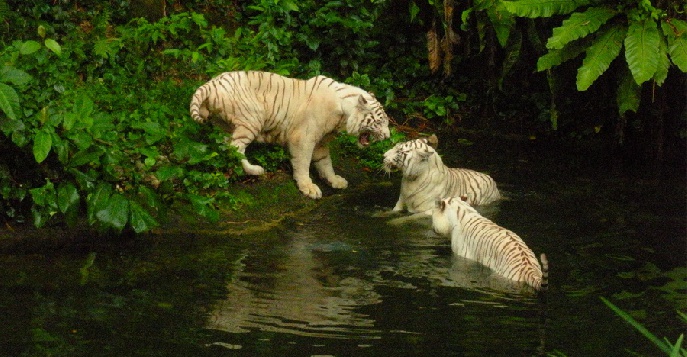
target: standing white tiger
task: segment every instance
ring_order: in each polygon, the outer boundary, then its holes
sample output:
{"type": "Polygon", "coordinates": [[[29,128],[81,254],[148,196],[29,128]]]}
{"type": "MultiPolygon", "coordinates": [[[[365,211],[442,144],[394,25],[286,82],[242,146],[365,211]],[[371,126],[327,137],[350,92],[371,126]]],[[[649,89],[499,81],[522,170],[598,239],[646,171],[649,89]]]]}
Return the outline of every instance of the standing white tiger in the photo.
{"type": "MultiPolygon", "coordinates": [[[[230,144],[243,155],[247,146],[254,140],[286,146],[290,154],[294,178],[300,191],[312,198],[320,198],[322,194],[320,188],[312,182],[309,173],[310,162],[314,162],[319,175],[334,188],[347,188],[348,182],[334,172],[328,146],[336,133],[343,130],[358,137],[360,147],[369,145],[370,139],[381,140],[389,137],[388,118],[381,105],[371,94],[357,87],[337,82],[325,76],[319,76],[304,80],[289,78],[267,72],[250,71],[246,72],[226,72],[215,77],[197,89],[190,102],[190,114],[195,121],[203,123],[210,115],[216,115],[217,123],[231,134],[230,144]]],[[[264,173],[263,167],[252,164],[244,158],[241,165],[248,175],[260,175],[264,173]]]]}
{"type": "Polygon", "coordinates": [[[541,254],[542,267],[532,251],[517,234],[500,226],[481,215],[462,198],[454,197],[437,201],[432,214],[432,222],[433,228],[437,233],[450,236],[452,249],[455,254],[474,260],[490,268],[499,274],[512,280],[524,282],[538,290],[546,290],[548,283],[548,262],[545,255],[541,254]]]}
{"type": "Polygon", "coordinates": [[[428,138],[422,138],[399,143],[385,153],[383,162],[385,171],[390,172],[399,168],[403,174],[401,185],[400,196],[393,210],[399,211],[405,208],[411,213],[425,213],[429,215],[437,198],[452,196],[467,196],[469,203],[475,205],[487,204],[497,200],[501,197],[494,181],[491,177],[485,174],[464,168],[450,168],[443,164],[441,157],[435,150],[439,140],[434,134],[428,138]]]}

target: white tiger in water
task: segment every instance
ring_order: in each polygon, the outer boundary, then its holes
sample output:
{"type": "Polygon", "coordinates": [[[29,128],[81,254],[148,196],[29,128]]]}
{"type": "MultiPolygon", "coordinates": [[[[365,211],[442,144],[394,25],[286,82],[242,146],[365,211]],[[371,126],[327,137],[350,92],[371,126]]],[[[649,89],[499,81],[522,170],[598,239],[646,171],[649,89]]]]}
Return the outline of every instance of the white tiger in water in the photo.
{"type": "Polygon", "coordinates": [[[393,210],[398,211],[405,209],[411,213],[421,213],[430,214],[437,198],[452,196],[467,196],[469,203],[473,205],[484,205],[498,200],[501,196],[494,180],[486,174],[463,168],[450,168],[444,165],[441,158],[435,149],[438,144],[438,138],[433,134],[432,136],[408,141],[398,144],[384,154],[383,164],[386,172],[401,170],[403,175],[401,183],[400,196],[393,210]]]}
{"type": "MultiPolygon", "coordinates": [[[[373,95],[357,87],[338,82],[322,75],[305,80],[290,78],[268,72],[224,72],[210,80],[195,91],[190,104],[190,114],[194,120],[201,123],[211,116],[219,126],[231,133],[229,143],[245,156],[245,148],[253,141],[272,143],[286,146],[290,154],[294,178],[300,191],[309,197],[317,199],[322,196],[320,188],[312,182],[309,173],[310,162],[314,163],[319,175],[334,188],[347,188],[348,182],[334,172],[328,145],[338,131],[345,131],[358,137],[359,146],[368,146],[371,140],[382,140],[389,137],[389,120],[381,105],[373,95]]],[[[252,164],[245,158],[241,161],[245,174],[260,175],[264,173],[263,167],[252,164]]]]}
{"type": "Polygon", "coordinates": [[[482,216],[461,197],[452,197],[437,201],[432,213],[432,226],[436,233],[450,236],[452,249],[455,254],[478,262],[490,268],[499,274],[514,281],[524,282],[538,290],[545,290],[548,285],[548,263],[545,254],[541,254],[541,266],[532,251],[517,234],[500,226],[482,216]]]}

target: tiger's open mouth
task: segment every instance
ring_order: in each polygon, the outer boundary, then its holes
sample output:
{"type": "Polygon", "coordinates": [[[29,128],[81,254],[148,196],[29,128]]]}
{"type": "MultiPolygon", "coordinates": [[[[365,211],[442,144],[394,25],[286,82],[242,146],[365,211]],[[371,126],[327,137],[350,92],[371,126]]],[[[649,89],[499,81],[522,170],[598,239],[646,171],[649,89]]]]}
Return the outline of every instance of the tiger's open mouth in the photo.
{"type": "Polygon", "coordinates": [[[383,163],[383,168],[385,172],[390,173],[396,172],[399,171],[399,168],[391,162],[389,162],[385,160],[383,163]]]}
{"type": "Polygon", "coordinates": [[[364,132],[360,134],[358,138],[358,145],[361,147],[365,147],[369,146],[371,141],[370,139],[371,133],[369,132],[364,132]]]}

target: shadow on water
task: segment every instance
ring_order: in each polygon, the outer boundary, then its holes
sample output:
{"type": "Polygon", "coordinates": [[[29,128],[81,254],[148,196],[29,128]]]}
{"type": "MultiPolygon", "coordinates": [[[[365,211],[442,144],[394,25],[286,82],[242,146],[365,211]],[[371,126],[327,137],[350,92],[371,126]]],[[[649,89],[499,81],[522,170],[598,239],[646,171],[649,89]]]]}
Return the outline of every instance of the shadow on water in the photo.
{"type": "MultiPolygon", "coordinates": [[[[155,235],[133,240],[90,241],[43,250],[17,251],[0,256],[0,307],[5,318],[0,328],[1,356],[229,356],[531,356],[540,348],[540,306],[532,291],[505,280],[478,264],[452,255],[447,239],[431,233],[429,218],[393,225],[387,213],[398,196],[399,177],[357,183],[346,191],[326,198],[312,211],[267,230],[243,234],[212,233],[155,235]]],[[[581,356],[631,355],[630,350],[652,356],[659,352],[602,304],[598,296],[605,296],[643,322],[652,331],[673,340],[686,328],[676,318],[676,310],[687,310],[687,266],[685,177],[669,177],[648,180],[608,173],[603,166],[547,162],[516,143],[487,143],[469,146],[449,141],[439,149],[448,164],[490,172],[510,197],[489,214],[498,223],[518,233],[537,254],[544,252],[550,257],[551,278],[547,309],[546,350],[556,355],[581,356]]]]}

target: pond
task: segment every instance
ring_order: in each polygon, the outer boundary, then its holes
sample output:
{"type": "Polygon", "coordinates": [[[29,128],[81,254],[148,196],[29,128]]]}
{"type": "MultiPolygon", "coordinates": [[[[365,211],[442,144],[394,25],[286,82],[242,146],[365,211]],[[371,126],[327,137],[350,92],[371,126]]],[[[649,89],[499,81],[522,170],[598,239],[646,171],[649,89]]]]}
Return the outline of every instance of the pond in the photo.
{"type": "Polygon", "coordinates": [[[550,263],[550,287],[544,305],[532,293],[498,277],[476,263],[453,256],[447,239],[432,233],[429,218],[399,223],[386,213],[396,202],[400,178],[395,175],[353,182],[348,190],[327,196],[311,212],[286,219],[277,226],[239,235],[210,230],[152,235],[135,239],[82,240],[53,244],[50,249],[26,248],[0,254],[0,308],[4,320],[0,328],[0,356],[530,356],[542,349],[555,356],[659,355],[660,351],[601,302],[604,296],[642,322],[650,331],[673,342],[687,327],[676,314],[687,309],[687,214],[684,173],[615,167],[603,159],[574,153],[562,157],[531,142],[493,139],[439,143],[446,163],[489,172],[509,197],[488,214],[498,223],[518,233],[537,254],[546,252],[550,263]]]}

